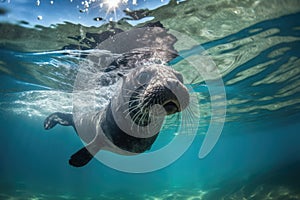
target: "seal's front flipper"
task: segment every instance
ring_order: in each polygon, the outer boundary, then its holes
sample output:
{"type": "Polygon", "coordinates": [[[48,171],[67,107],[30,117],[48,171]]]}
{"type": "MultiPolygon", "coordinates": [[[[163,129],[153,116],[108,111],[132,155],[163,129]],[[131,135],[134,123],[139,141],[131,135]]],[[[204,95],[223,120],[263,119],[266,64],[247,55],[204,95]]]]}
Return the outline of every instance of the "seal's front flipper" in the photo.
{"type": "Polygon", "coordinates": [[[96,136],[93,141],[88,144],[88,145],[81,149],[71,156],[70,161],[69,159],[69,164],[76,167],[81,167],[87,164],[101,148],[101,143],[97,142],[102,140],[98,137],[96,136]]]}
{"type": "Polygon", "coordinates": [[[73,126],[74,128],[73,116],[72,114],[56,112],[54,113],[53,113],[46,118],[44,122],[44,128],[47,130],[52,128],[57,124],[59,124],[65,126],[73,126]]]}

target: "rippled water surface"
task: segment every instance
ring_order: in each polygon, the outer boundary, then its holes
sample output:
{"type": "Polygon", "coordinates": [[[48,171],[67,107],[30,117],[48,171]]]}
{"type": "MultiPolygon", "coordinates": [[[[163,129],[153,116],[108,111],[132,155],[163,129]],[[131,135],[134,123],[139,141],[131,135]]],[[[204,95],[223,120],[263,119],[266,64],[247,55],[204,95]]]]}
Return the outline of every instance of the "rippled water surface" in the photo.
{"type": "MultiPolygon", "coordinates": [[[[277,1],[208,1],[189,0],[185,1],[156,1],[137,1],[136,8],[131,0],[122,5],[125,11],[127,5],[132,10],[144,9],[142,17],[134,17],[120,9],[106,13],[91,2],[88,12],[79,12],[84,7],[80,0],[65,3],[41,1],[40,7],[33,3],[6,1],[0,2],[0,131],[1,150],[0,155],[0,199],[214,199],[300,199],[299,183],[300,149],[299,121],[300,105],[300,1],[295,0],[277,1]],[[174,47],[180,56],[173,59],[169,64],[182,73],[185,81],[194,91],[198,99],[200,117],[196,139],[184,155],[170,166],[154,172],[142,174],[123,173],[109,168],[96,160],[80,170],[68,165],[68,158],[83,145],[70,128],[56,127],[51,133],[43,130],[43,119],[52,112],[72,112],[74,82],[82,64],[90,61],[91,56],[100,51],[97,45],[109,37],[104,34],[133,30],[146,24],[161,22],[171,35],[178,37],[174,47]],[[199,63],[198,68],[203,74],[218,71],[224,84],[226,95],[226,102],[219,102],[218,106],[227,106],[224,128],[218,142],[208,156],[203,159],[198,159],[198,153],[208,128],[212,113],[212,106],[207,79],[196,72],[189,61],[197,63],[198,58],[205,54],[214,64],[199,63]],[[92,19],[97,16],[108,18],[97,22],[92,19]],[[38,15],[43,15],[43,20],[37,20],[38,15]]],[[[109,97],[114,88],[110,88],[100,95],[109,97]]],[[[164,144],[171,138],[162,136],[158,143],[164,144]]],[[[168,127],[177,126],[171,118],[167,123],[168,127]]],[[[174,132],[169,131],[169,135],[174,136],[174,132]]]]}

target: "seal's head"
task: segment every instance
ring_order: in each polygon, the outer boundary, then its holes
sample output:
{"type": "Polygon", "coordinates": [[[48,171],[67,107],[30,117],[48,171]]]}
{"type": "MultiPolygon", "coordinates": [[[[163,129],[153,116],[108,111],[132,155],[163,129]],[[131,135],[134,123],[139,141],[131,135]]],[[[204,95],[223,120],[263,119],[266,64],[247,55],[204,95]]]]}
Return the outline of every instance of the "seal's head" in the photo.
{"type": "Polygon", "coordinates": [[[128,112],[127,116],[130,116],[134,123],[140,126],[147,126],[151,120],[151,116],[163,116],[173,114],[181,111],[187,107],[189,102],[189,94],[187,89],[183,83],[183,79],[182,75],[170,67],[163,65],[150,65],[136,68],[130,73],[124,77],[122,88],[122,94],[125,103],[128,107],[128,112]]]}

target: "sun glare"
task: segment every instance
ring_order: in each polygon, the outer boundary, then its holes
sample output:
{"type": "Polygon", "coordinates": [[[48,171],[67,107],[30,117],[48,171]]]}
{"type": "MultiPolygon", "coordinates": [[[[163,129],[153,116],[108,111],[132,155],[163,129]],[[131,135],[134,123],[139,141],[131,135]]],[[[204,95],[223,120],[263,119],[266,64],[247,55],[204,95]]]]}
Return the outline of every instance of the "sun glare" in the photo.
{"type": "Polygon", "coordinates": [[[117,14],[116,10],[119,6],[119,4],[120,4],[122,0],[104,0],[103,3],[105,5],[108,7],[107,10],[105,18],[106,18],[108,13],[113,11],[115,18],[116,21],[117,19],[117,14]]]}
{"type": "Polygon", "coordinates": [[[105,0],[107,1],[103,1],[105,2],[103,3],[107,5],[109,10],[113,10],[117,8],[118,7],[120,2],[122,1],[120,0],[105,0]]]}

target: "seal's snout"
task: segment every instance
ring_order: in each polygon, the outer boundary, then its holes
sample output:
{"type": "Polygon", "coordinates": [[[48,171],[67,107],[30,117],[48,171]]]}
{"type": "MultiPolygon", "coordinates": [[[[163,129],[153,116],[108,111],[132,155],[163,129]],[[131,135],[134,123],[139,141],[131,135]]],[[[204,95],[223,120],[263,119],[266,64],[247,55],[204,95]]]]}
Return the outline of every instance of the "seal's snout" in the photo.
{"type": "MultiPolygon", "coordinates": [[[[188,105],[189,103],[189,95],[188,91],[186,87],[181,81],[177,79],[172,77],[173,78],[168,78],[164,80],[155,80],[155,84],[149,85],[149,87],[144,91],[146,91],[144,95],[144,104],[150,107],[157,104],[162,106],[167,115],[169,115],[174,114],[174,113],[183,111],[188,105]]],[[[157,111],[157,113],[161,113],[159,112],[157,111]]]]}

